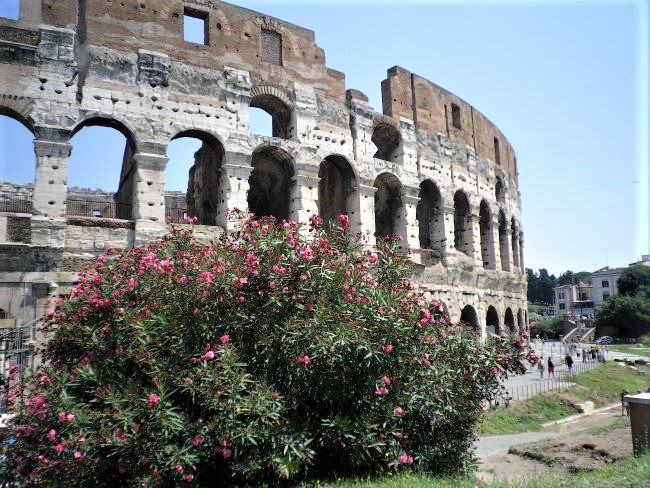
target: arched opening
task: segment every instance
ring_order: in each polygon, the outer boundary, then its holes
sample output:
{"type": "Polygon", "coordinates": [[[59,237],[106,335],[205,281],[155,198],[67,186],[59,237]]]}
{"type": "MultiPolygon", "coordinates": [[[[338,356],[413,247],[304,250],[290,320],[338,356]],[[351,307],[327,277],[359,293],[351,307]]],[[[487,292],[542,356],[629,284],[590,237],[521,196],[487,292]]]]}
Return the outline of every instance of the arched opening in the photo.
{"type": "Polygon", "coordinates": [[[252,164],[253,170],[249,178],[249,189],[247,198],[249,210],[257,217],[272,216],[279,221],[290,219],[290,210],[291,194],[294,172],[294,162],[292,157],[285,151],[279,148],[271,146],[264,146],[254,151],[252,158],[252,164]]]}
{"type": "Polygon", "coordinates": [[[288,104],[276,96],[266,93],[261,93],[254,96],[251,100],[249,107],[249,127],[252,132],[262,135],[269,135],[269,116],[270,118],[270,136],[285,139],[292,139],[293,135],[292,112],[288,104]],[[265,116],[258,111],[253,109],[259,109],[269,115],[265,116]]]}
{"type": "Polygon", "coordinates": [[[486,323],[487,331],[493,333],[497,333],[500,329],[500,324],[498,312],[494,306],[489,306],[487,310],[486,317],[486,323]]]}
{"type": "MultiPolygon", "coordinates": [[[[35,169],[35,160],[33,139],[34,135],[32,127],[18,114],[8,109],[0,108],[0,149],[0,180],[11,184],[10,190],[0,193],[0,212],[15,213],[32,213],[32,197],[35,169]]],[[[15,220],[21,218],[16,216],[4,216],[0,218],[4,221],[2,227],[7,235],[0,235],[0,241],[16,241],[10,236],[12,227],[15,227],[6,220],[15,220]]]]}
{"type": "Polygon", "coordinates": [[[509,248],[507,232],[507,222],[503,211],[499,211],[499,226],[498,230],[500,251],[501,269],[504,271],[510,271],[509,248]]]}
{"type": "Polygon", "coordinates": [[[420,184],[420,188],[418,196],[420,200],[417,206],[416,212],[416,216],[419,226],[419,241],[421,249],[432,249],[441,252],[444,250],[444,244],[445,240],[441,202],[442,201],[440,191],[432,181],[427,179],[420,184]]]}
{"type": "Polygon", "coordinates": [[[9,316],[8,314],[4,309],[0,308],[0,320],[6,319],[10,317],[9,316]]]}
{"type": "Polygon", "coordinates": [[[516,332],[516,329],[514,316],[512,311],[510,307],[509,306],[506,310],[504,317],[504,323],[508,331],[512,333],[516,332]]]}
{"type": "Polygon", "coordinates": [[[522,309],[518,309],[517,316],[517,323],[519,330],[524,330],[525,326],[523,310],[522,309]]]}
{"type": "Polygon", "coordinates": [[[505,203],[505,190],[503,182],[501,178],[502,177],[497,176],[496,180],[495,189],[495,195],[497,202],[501,203],[505,203]]]}
{"type": "Polygon", "coordinates": [[[352,199],[354,194],[355,182],[355,177],[351,166],[347,159],[338,155],[332,155],[325,158],[320,164],[318,176],[319,176],[318,192],[319,212],[320,216],[326,221],[335,221],[338,216],[342,214],[351,214],[353,211],[352,199]]]}
{"type": "Polygon", "coordinates": [[[168,161],[165,177],[165,214],[168,221],[177,222],[183,222],[185,217],[189,216],[196,217],[201,225],[225,225],[225,200],[222,194],[220,179],[224,155],[224,148],[217,138],[210,134],[198,131],[186,131],[174,136],[167,149],[168,161]]]}
{"type": "Polygon", "coordinates": [[[470,305],[466,305],[461,312],[460,322],[461,322],[475,331],[478,332],[479,328],[478,317],[476,312],[474,308],[470,305]]]}
{"type": "Polygon", "coordinates": [[[378,189],[375,193],[375,237],[385,237],[397,235],[399,232],[399,225],[398,220],[402,204],[402,200],[401,195],[402,187],[401,183],[397,177],[389,173],[383,173],[376,178],[373,186],[378,189]]]}
{"type": "Polygon", "coordinates": [[[373,157],[390,162],[395,162],[395,161],[399,155],[401,143],[401,136],[399,130],[395,127],[387,123],[377,123],[374,128],[371,139],[372,143],[378,148],[373,157]]]}
{"type": "Polygon", "coordinates": [[[456,250],[457,250],[471,257],[472,249],[472,233],[470,208],[468,199],[464,192],[458,190],[454,196],[454,243],[456,250]]]}
{"type": "Polygon", "coordinates": [[[519,268],[519,258],[518,241],[519,243],[518,234],[518,228],[516,222],[513,217],[511,221],[511,242],[512,248],[513,266],[515,269],[519,268]]]}
{"type": "Polygon", "coordinates": [[[133,157],[136,151],[135,140],[130,130],[114,119],[94,118],[83,121],[73,130],[71,141],[73,148],[69,159],[68,172],[68,191],[66,209],[67,215],[125,219],[132,219],[132,204],[135,181],[134,162],[133,157]]]}
{"type": "Polygon", "coordinates": [[[492,217],[487,202],[483,200],[480,205],[479,219],[481,254],[484,268],[489,269],[496,269],[496,264],[493,237],[492,217]]]}

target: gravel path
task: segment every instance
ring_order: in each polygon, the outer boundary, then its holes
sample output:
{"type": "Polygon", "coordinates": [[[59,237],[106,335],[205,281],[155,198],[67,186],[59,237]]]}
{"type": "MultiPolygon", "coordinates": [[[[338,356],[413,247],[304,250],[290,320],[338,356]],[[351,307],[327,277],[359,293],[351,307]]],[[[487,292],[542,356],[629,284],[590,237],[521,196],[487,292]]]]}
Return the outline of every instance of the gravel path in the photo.
{"type": "Polygon", "coordinates": [[[479,456],[491,454],[502,451],[506,451],[511,447],[521,444],[534,442],[558,436],[560,434],[556,432],[527,432],[518,434],[494,436],[483,437],[475,441],[474,445],[476,449],[475,453],[479,456]]]}

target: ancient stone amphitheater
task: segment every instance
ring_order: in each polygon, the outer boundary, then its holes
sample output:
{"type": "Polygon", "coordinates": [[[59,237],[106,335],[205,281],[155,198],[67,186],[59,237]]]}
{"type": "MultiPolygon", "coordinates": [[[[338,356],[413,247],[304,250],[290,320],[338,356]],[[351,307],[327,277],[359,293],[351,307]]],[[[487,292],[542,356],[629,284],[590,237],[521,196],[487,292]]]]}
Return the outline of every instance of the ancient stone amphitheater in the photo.
{"type": "Polygon", "coordinates": [[[18,120],[34,134],[35,169],[33,186],[0,185],[0,306],[4,327],[17,326],[43,314],[49,296],[65,293],[76,280],[76,272],[107,247],[126,248],[160,237],[167,229],[166,217],[187,214],[199,216],[199,232],[207,237],[228,229],[224,211],[236,207],[284,219],[305,221],[314,212],[328,218],[347,212],[353,229],[362,232],[370,246],[377,236],[400,235],[412,250],[417,284],[447,305],[453,320],[463,320],[486,335],[488,330],[526,327],[526,285],[523,270],[523,238],[515,152],[503,134],[480,112],[454,94],[400,67],[390,68],[381,84],[383,111],[377,112],[362,92],[345,88],[345,74],[325,66],[325,53],[315,43],[313,31],[237,6],[214,0],[21,0],[18,20],[0,19],[0,114],[18,120]],[[115,195],[74,191],[67,186],[71,137],[83,128],[95,125],[117,128],[127,139],[118,189],[115,195]],[[168,144],[187,135],[203,141],[189,175],[187,197],[166,194],[164,186],[168,144]],[[258,107],[272,116],[273,136],[261,136],[249,132],[249,107],[258,107]],[[196,42],[185,41],[184,22],[188,17],[203,24],[204,36],[196,42]]]}

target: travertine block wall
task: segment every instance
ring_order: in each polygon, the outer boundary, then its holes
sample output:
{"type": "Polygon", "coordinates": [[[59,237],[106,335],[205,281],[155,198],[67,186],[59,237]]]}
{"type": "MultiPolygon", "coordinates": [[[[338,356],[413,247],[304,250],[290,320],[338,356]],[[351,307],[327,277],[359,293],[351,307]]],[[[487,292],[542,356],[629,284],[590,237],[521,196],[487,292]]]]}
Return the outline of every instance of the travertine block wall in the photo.
{"type": "MultiPolygon", "coordinates": [[[[194,178],[210,173],[210,180],[194,181],[190,197],[207,217],[199,230],[207,240],[226,229],[224,210],[248,207],[250,200],[273,202],[287,198],[288,217],[304,221],[313,213],[344,207],[354,230],[362,231],[369,245],[374,245],[377,228],[391,228],[413,252],[416,281],[433,296],[445,301],[454,320],[463,319],[486,334],[487,326],[525,327],[525,282],[521,246],[523,239],[515,153],[507,139],[484,115],[455,95],[402,68],[393,66],[382,83],[383,113],[376,112],[362,92],[345,88],[345,75],[325,66],[325,53],[315,44],[313,31],[217,0],[24,0],[19,21],[0,19],[0,113],[19,120],[34,133],[35,173],[30,243],[0,243],[0,309],[7,289],[37,270],[56,284],[61,272],[75,272],[106,247],[128,248],[160,237],[167,230],[164,179],[169,141],[182,136],[199,137],[219,168],[211,172],[197,163],[194,178]],[[129,218],[106,220],[71,216],[67,209],[67,166],[73,134],[89,125],[111,126],[124,134],[128,142],[115,201],[130,209],[129,218]],[[268,111],[274,119],[274,138],[250,134],[248,112],[250,106],[268,111]],[[206,43],[202,45],[183,40],[183,15],[205,19],[206,43]],[[273,192],[272,178],[284,178],[277,187],[289,189],[282,195],[273,192]],[[489,306],[496,311],[498,323],[486,323],[489,306]],[[428,194],[433,187],[439,196],[437,203],[428,194]],[[325,160],[331,166],[327,174],[320,171],[325,160]],[[459,208],[458,201],[467,202],[466,211],[459,208]],[[331,194],[343,201],[330,201],[331,194]],[[499,214],[504,224],[499,232],[499,214]]],[[[13,215],[0,210],[1,223],[13,215]]],[[[11,313],[20,318],[20,310],[11,305],[11,313]]]]}

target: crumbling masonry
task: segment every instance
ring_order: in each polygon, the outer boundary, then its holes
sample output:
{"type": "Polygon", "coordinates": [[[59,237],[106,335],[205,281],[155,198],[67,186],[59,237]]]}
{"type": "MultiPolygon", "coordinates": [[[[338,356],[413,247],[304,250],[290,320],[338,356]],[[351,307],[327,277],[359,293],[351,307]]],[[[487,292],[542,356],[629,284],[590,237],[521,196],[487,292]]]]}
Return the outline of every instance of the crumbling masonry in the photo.
{"type": "Polygon", "coordinates": [[[36,171],[32,188],[3,185],[0,197],[15,202],[0,208],[0,308],[9,321],[28,321],[46,310],[48,296],[65,293],[75,281],[77,271],[109,246],[126,249],[164,235],[170,198],[165,199],[164,178],[167,146],[175,137],[192,136],[204,142],[188,179],[187,212],[199,217],[199,230],[206,238],[228,229],[223,212],[234,207],[305,222],[313,212],[328,218],[347,212],[353,230],[362,232],[371,246],[377,237],[397,233],[412,250],[417,284],[446,303],[453,320],[462,320],[482,331],[526,327],[526,286],[523,271],[523,238],[516,155],[507,139],[486,117],[457,96],[401,67],[390,68],[382,85],[383,113],[376,112],[362,92],[345,88],[345,75],[326,66],[324,52],[314,43],[314,32],[225,2],[207,0],[22,0],[19,20],[0,19],[0,113],[20,121],[33,133],[36,171]],[[128,139],[118,188],[110,214],[94,209],[92,214],[71,211],[73,202],[98,200],[95,195],[78,194],[72,199],[66,182],[71,135],[92,124],[116,128],[128,139]],[[259,107],[273,116],[273,138],[249,133],[248,107],[259,107]],[[186,15],[204,23],[204,43],[185,42],[183,22],[186,15]]]}

